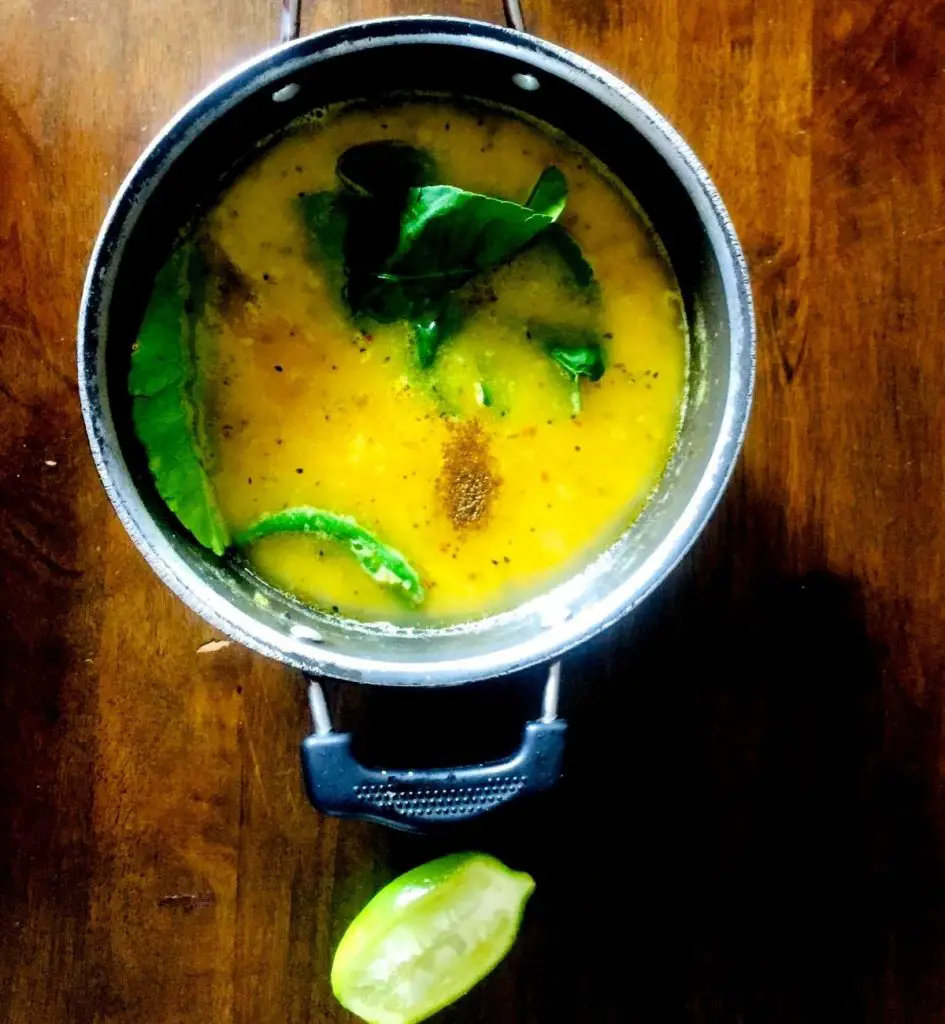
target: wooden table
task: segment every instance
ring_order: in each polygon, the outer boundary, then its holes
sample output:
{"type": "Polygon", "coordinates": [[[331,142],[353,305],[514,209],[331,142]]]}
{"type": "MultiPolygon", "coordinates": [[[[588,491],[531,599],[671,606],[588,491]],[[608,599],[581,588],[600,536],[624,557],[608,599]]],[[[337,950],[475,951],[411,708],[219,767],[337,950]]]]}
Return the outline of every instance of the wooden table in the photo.
{"type": "MultiPolygon", "coordinates": [[[[612,67],[668,114],[708,165],[740,229],[754,276],[760,333],[758,399],[743,459],[721,510],[686,564],[641,613],[565,665],[572,735],[568,779],[546,804],[441,843],[317,817],[305,803],[298,776],[297,742],[307,727],[300,678],[234,645],[206,649],[216,636],[158,583],[118,524],[91,465],[78,407],[72,337],[84,265],[111,194],[143,145],[177,107],[224,68],[274,42],[278,13],[267,0],[4,0],[0,13],[0,772],[0,1018],[13,1024],[330,1022],[347,1020],[327,986],[331,952],[352,913],[394,872],[458,843],[492,849],[539,881],[521,940],[504,966],[443,1019],[468,1022],[939,1021],[945,1019],[945,649],[941,612],[945,595],[945,2],[926,0],[525,0],[529,28],[612,67]]],[[[402,0],[310,0],[303,9],[304,32],[354,18],[418,10],[402,0]]],[[[461,742],[476,731],[456,708],[431,700],[416,707],[422,726],[461,742]]],[[[385,722],[387,697],[346,689],[336,701],[342,721],[385,722]]],[[[449,0],[442,11],[499,21],[499,0],[449,0]]],[[[476,704],[487,717],[519,719],[488,689],[476,704]]]]}

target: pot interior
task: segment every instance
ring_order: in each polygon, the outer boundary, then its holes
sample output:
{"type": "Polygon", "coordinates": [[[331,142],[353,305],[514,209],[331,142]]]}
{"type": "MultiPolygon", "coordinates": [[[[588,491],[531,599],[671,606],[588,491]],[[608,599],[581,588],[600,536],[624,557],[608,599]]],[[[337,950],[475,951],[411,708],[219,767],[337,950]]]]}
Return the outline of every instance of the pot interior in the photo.
{"type": "Polygon", "coordinates": [[[80,329],[80,377],[93,450],[113,502],[136,542],[160,576],[195,610],[243,643],[311,671],[357,680],[391,683],[454,683],[506,672],[551,657],[607,625],[647,595],[684,552],[713,508],[734,461],[747,415],[752,377],[752,322],[744,265],[728,219],[705,173],[665,121],[630,91],[566,51],[484,24],[435,18],[394,20],[343,27],[262,56],[197,99],[161,136],[131,174],[111,211],[90,270],[80,329]],[[127,385],[130,351],[155,276],[182,227],[218,195],[222,184],[252,156],[258,144],[314,108],[343,101],[383,99],[393,92],[438,93],[502,104],[558,128],[601,160],[634,193],[666,247],[684,296],[692,338],[690,400],[678,444],[659,490],[630,530],[580,575],[515,610],[474,623],[439,629],[409,629],[349,622],[313,610],[262,583],[237,562],[223,564],[186,537],[156,493],[131,422],[127,385]]]}

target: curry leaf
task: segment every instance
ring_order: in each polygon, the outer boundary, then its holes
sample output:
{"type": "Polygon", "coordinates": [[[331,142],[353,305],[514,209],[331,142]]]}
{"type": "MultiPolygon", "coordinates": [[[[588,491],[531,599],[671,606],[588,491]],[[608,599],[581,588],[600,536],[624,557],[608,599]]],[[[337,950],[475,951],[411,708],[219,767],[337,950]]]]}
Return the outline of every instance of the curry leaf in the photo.
{"type": "Polygon", "coordinates": [[[374,274],[349,270],[346,295],[349,306],[356,318],[368,317],[382,323],[389,323],[435,317],[442,303],[448,295],[440,286],[440,282],[431,282],[424,280],[403,281],[396,279],[380,277],[374,274]]]}
{"type": "Polygon", "coordinates": [[[597,382],[605,371],[604,353],[597,334],[586,329],[541,323],[531,323],[528,334],[540,343],[549,357],[561,368],[571,382],[571,398],[573,415],[577,415],[582,409],[581,377],[597,382]]]}
{"type": "Polygon", "coordinates": [[[535,211],[556,220],[563,210],[567,201],[568,190],[566,178],[559,168],[552,166],[544,170],[532,190],[526,202],[526,206],[535,211]]]}
{"type": "MultiPolygon", "coordinates": [[[[353,147],[343,153],[335,166],[342,188],[337,192],[302,197],[302,212],[316,254],[344,276],[340,290],[354,318],[389,323],[405,321],[411,325],[418,362],[423,368],[432,365],[440,345],[458,328],[463,310],[452,294],[478,274],[506,262],[554,225],[566,205],[567,181],[558,167],[548,167],[535,184],[526,205],[445,185],[428,185],[436,170],[428,153],[392,139],[353,147]]],[[[576,243],[566,233],[566,261],[579,281],[594,278],[576,243]]]]}
{"type": "MultiPolygon", "coordinates": [[[[563,261],[579,287],[585,288],[594,283],[593,269],[585,258],[578,243],[562,224],[556,222],[542,235],[542,240],[552,248],[563,261]]],[[[545,170],[534,187],[526,203],[529,208],[548,214],[556,211],[555,218],[563,211],[568,192],[565,176],[557,167],[552,166],[545,170]]]]}
{"type": "Polygon", "coordinates": [[[550,247],[563,262],[577,285],[581,288],[589,288],[595,284],[595,278],[593,268],[584,256],[579,244],[563,225],[556,223],[550,227],[542,237],[542,242],[550,247]]]}
{"type": "Polygon", "coordinates": [[[476,273],[507,261],[555,221],[563,208],[563,200],[552,205],[546,214],[513,202],[444,185],[411,189],[401,220],[399,245],[383,270],[386,276],[399,279],[424,278],[441,279],[447,288],[457,287],[476,273]]]}
{"type": "Polygon", "coordinates": [[[200,543],[221,556],[230,543],[229,532],[220,512],[200,454],[197,418],[193,396],[196,376],[194,350],[196,324],[206,292],[206,265],[195,243],[182,245],[159,272],[131,357],[128,389],[133,397],[132,416],[136,432],[145,449],[157,491],[175,515],[200,543]]]}
{"type": "Polygon", "coordinates": [[[550,357],[574,380],[584,376],[593,382],[599,380],[605,371],[603,348],[595,332],[581,328],[532,322],[529,326],[528,335],[539,342],[550,357]]]}
{"type": "Polygon", "coordinates": [[[348,225],[348,217],[343,203],[334,192],[324,191],[300,195],[299,202],[304,224],[316,251],[316,255],[329,264],[340,265],[343,259],[345,241],[348,225]]]}
{"type": "Polygon", "coordinates": [[[594,382],[601,378],[605,370],[602,348],[598,342],[571,347],[562,347],[552,346],[547,350],[550,357],[573,379],[583,376],[594,382]]]}
{"type": "Polygon", "coordinates": [[[490,408],[494,403],[494,397],[491,385],[484,381],[477,381],[475,387],[476,397],[478,404],[486,408],[490,408]]]}
{"type": "Polygon", "coordinates": [[[412,329],[415,351],[419,365],[423,368],[428,368],[434,362],[437,351],[441,342],[439,321],[435,319],[429,320],[424,319],[413,322],[412,329]]]}
{"type": "MultiPolygon", "coordinates": [[[[376,275],[399,244],[401,217],[411,188],[432,182],[435,169],[433,159],[427,152],[395,140],[382,140],[354,146],[343,152],[336,163],[336,173],[342,185],[338,202],[345,214],[344,263],[350,275],[361,274],[376,275]]],[[[349,290],[353,311],[360,312],[357,298],[361,290],[356,283],[349,290]]]]}
{"type": "Polygon", "coordinates": [[[460,328],[464,313],[458,302],[447,297],[441,304],[439,309],[430,312],[426,315],[415,318],[412,324],[412,330],[416,354],[419,365],[425,369],[433,364],[439,347],[460,328]]]}
{"type": "Polygon", "coordinates": [[[431,184],[435,179],[435,164],[429,153],[396,140],[380,140],[349,147],[339,158],[336,165],[336,172],[342,186],[358,196],[375,198],[405,196],[410,188],[431,184]]]}
{"type": "Polygon", "coordinates": [[[366,315],[383,322],[391,322],[402,319],[410,308],[402,302],[394,303],[395,297],[387,287],[378,287],[376,275],[357,270],[363,264],[374,265],[386,258],[397,244],[399,217],[386,206],[364,198],[355,198],[345,193],[324,191],[300,196],[298,202],[309,239],[311,259],[324,267],[331,287],[358,319],[366,315]]]}

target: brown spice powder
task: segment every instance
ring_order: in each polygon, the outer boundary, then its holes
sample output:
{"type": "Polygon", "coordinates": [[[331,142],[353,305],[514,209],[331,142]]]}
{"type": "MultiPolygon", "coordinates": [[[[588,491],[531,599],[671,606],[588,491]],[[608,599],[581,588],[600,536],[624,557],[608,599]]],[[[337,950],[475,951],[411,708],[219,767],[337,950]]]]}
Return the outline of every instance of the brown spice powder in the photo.
{"type": "Polygon", "coordinates": [[[438,490],[448,516],[457,529],[472,527],[482,521],[487,514],[494,494],[501,481],[492,469],[487,436],[477,420],[452,426],[449,438],[443,448],[443,468],[438,480],[438,490]]]}

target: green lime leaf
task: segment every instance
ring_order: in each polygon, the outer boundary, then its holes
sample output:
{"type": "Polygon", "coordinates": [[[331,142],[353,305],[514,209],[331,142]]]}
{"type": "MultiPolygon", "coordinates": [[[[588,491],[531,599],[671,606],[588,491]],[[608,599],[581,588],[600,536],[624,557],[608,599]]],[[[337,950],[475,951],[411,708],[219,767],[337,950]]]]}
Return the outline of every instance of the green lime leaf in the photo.
{"type": "Polygon", "coordinates": [[[243,547],[269,536],[288,533],[312,534],[318,539],[339,543],[353,555],[367,574],[379,584],[393,588],[395,593],[404,597],[410,604],[420,605],[426,596],[419,575],[400,552],[386,544],[351,517],[308,506],[300,506],[265,515],[233,538],[238,546],[243,547]]]}
{"type": "Polygon", "coordinates": [[[137,434],[144,447],[158,493],[181,522],[201,544],[221,556],[231,541],[205,469],[198,442],[199,428],[193,395],[196,375],[194,349],[196,327],[206,289],[207,266],[196,245],[189,242],[178,249],[159,272],[132,354],[128,386],[133,399],[132,418],[137,434]]]}
{"type": "Polygon", "coordinates": [[[382,889],[355,918],[343,937],[333,960],[331,986],[340,1003],[370,1024],[416,1024],[459,998],[491,971],[507,954],[517,935],[525,905],[535,886],[529,875],[512,871],[495,858],[481,853],[463,853],[440,858],[404,874],[382,889]]]}

